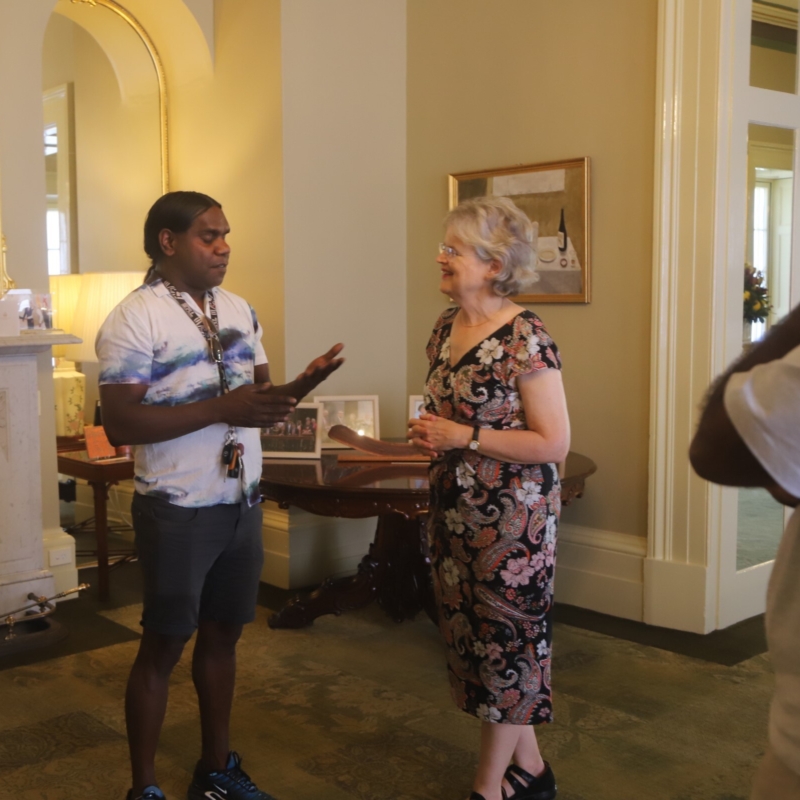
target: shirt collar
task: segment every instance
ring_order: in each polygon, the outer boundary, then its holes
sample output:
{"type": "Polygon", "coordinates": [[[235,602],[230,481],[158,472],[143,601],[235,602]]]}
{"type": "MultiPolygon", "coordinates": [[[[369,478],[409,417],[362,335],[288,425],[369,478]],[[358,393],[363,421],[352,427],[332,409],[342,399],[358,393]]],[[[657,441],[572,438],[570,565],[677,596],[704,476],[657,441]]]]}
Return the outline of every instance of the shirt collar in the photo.
{"type": "MultiPolygon", "coordinates": [[[[156,297],[170,296],[168,290],[164,284],[162,279],[160,277],[152,283],[148,284],[148,288],[153,292],[156,297]]],[[[218,297],[218,293],[221,287],[214,287],[209,290],[213,295],[216,301],[218,297]]]]}

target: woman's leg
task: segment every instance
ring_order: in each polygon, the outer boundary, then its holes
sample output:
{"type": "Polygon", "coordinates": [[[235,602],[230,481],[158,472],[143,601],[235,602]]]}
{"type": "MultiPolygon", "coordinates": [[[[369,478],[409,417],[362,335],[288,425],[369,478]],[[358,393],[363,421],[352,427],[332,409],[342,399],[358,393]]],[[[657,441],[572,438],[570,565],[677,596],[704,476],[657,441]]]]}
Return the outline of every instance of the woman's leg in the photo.
{"type": "Polygon", "coordinates": [[[526,771],[537,777],[544,771],[545,765],[540,753],[534,725],[519,726],[523,728],[513,755],[513,762],[526,771]]]}
{"type": "Polygon", "coordinates": [[[528,726],[483,722],[481,728],[481,742],[478,768],[472,790],[479,793],[487,800],[502,800],[501,786],[504,773],[517,749],[519,738],[528,726]]]}

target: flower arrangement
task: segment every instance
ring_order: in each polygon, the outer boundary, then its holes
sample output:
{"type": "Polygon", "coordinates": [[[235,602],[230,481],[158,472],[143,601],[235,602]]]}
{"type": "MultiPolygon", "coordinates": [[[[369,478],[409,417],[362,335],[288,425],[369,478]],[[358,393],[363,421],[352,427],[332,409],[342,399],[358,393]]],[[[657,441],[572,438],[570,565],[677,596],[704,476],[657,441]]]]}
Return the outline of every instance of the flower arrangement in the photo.
{"type": "Polygon", "coordinates": [[[746,322],[765,321],[772,308],[770,303],[767,287],[763,286],[764,280],[764,275],[748,264],[745,264],[744,288],[743,297],[743,317],[746,322]]]}

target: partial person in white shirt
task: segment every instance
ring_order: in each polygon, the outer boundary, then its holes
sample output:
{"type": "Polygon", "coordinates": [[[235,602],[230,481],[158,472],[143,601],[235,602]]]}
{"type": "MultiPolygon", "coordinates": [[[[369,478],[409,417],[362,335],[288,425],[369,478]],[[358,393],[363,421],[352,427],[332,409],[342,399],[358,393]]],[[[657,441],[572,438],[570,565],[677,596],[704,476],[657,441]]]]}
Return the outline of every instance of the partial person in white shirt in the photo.
{"type": "MultiPolygon", "coordinates": [[[[690,449],[690,461],[699,476],[721,485],[765,487],[779,503],[797,508],[800,499],[800,305],[780,324],[773,327],[768,336],[728,370],[713,386],[690,449]]],[[[769,651],[775,675],[775,690],[770,710],[769,747],[755,777],[751,800],[798,800],[800,796],[800,510],[795,510],[787,525],[777,553],[768,589],[766,623],[769,651]]]]}

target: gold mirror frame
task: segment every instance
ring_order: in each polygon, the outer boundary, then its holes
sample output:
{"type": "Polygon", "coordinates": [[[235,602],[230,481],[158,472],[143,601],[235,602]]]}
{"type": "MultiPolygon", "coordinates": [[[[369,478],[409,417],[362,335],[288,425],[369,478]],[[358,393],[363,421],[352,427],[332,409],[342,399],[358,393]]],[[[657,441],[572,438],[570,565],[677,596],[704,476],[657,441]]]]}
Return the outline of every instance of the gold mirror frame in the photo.
{"type": "Polygon", "coordinates": [[[70,0],[76,4],[86,4],[92,7],[104,7],[121,17],[137,34],[147,49],[155,69],[158,83],[161,154],[161,176],[162,194],[169,192],[169,148],[167,87],[165,73],[161,59],[155,44],[146,30],[134,15],[114,0],[70,0]]]}
{"type": "Polygon", "coordinates": [[[6,263],[7,244],[5,235],[0,235],[0,299],[2,299],[9,290],[16,288],[16,285],[7,272],[6,263]]]}
{"type": "MultiPolygon", "coordinates": [[[[133,14],[114,0],[70,0],[75,4],[86,4],[92,7],[104,7],[121,17],[137,34],[145,46],[155,69],[158,83],[161,163],[161,182],[162,194],[169,192],[169,139],[167,85],[165,73],[162,61],[154,42],[144,27],[133,14]]],[[[6,265],[6,254],[7,250],[5,236],[0,234],[0,299],[11,289],[15,288],[15,284],[8,273],[6,265]]]]}

